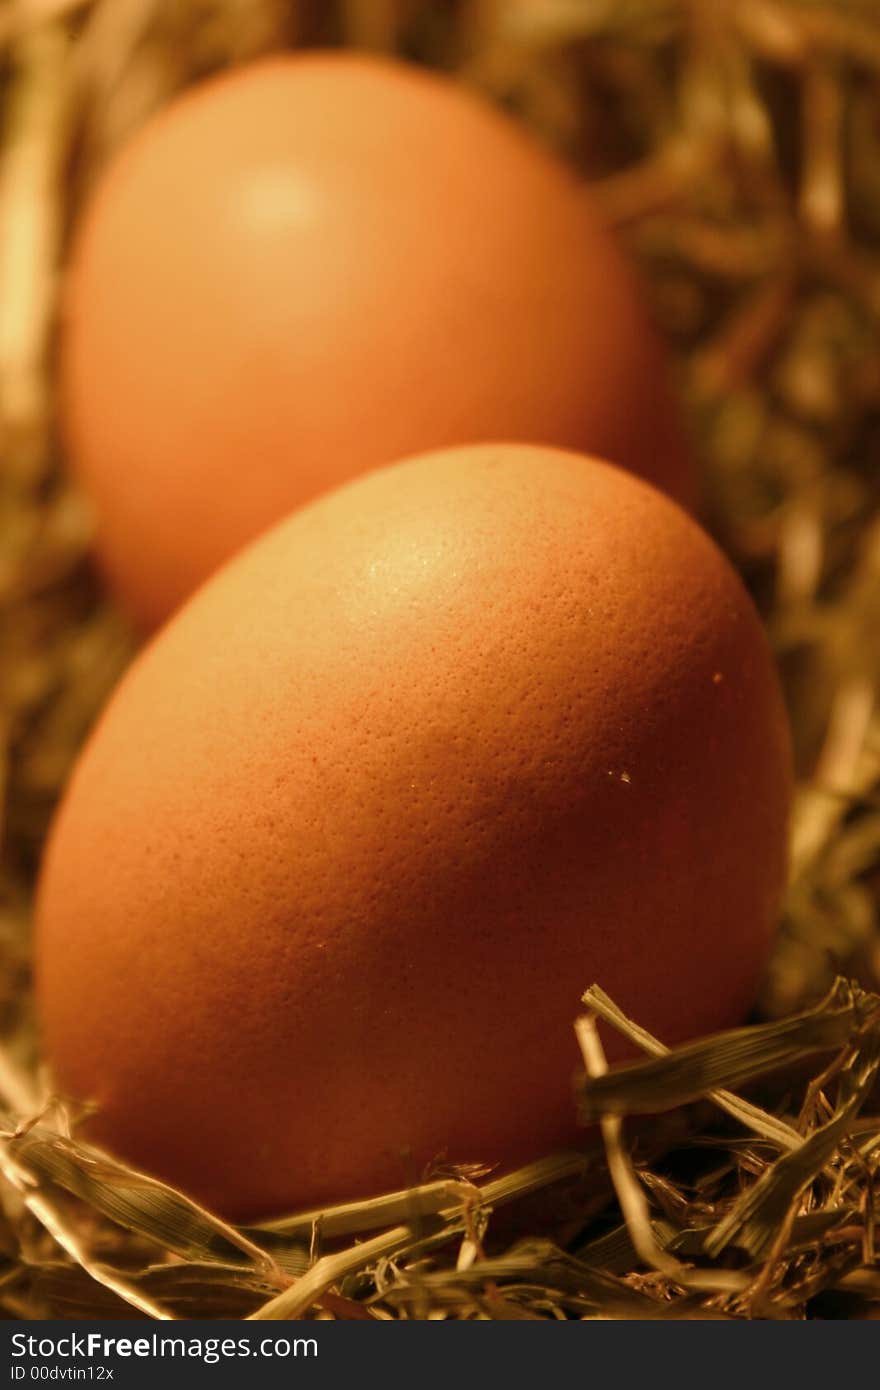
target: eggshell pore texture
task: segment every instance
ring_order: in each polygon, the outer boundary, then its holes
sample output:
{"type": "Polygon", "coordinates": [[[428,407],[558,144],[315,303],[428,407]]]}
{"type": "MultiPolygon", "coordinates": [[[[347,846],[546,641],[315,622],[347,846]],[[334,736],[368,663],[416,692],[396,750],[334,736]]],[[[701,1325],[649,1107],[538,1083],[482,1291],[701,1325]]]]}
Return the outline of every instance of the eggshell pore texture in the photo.
{"type": "Polygon", "coordinates": [[[147,647],[123,680],[81,757],[54,827],[42,874],[37,913],[38,996],[49,1054],[64,1092],[98,1103],[90,1132],[116,1150],[234,1216],[252,1216],[407,1185],[437,1157],[511,1165],[577,1140],[572,1082],[579,1060],[571,1025],[593,981],[666,1043],[742,1021],[768,950],[783,878],[790,771],[787,729],[772,661],[752,603],[719,550],[676,505],[622,471],[560,450],[488,445],[421,457],[372,473],[290,517],[219,572],[147,647]]]}

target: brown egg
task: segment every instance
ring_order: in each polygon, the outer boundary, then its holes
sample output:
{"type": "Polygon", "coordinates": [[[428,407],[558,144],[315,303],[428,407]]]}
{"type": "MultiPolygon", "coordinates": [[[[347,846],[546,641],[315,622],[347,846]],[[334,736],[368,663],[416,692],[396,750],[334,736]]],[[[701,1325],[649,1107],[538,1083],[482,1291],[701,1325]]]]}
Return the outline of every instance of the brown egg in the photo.
{"type": "Polygon", "coordinates": [[[94,1132],[113,1148],[237,1216],[339,1199],[408,1183],[435,1157],[509,1165],[573,1141],[576,1049],[572,1027],[583,991],[596,980],[644,1025],[669,1042],[740,1021],[749,1005],[770,941],[783,874],[790,763],[786,725],[771,657],[750,600],[719,550],[677,506],[621,470],[563,451],[498,444],[427,455],[370,474],[292,516],[229,563],[152,641],[122,683],[82,756],[56,823],[40,884],[37,941],[39,999],[49,1052],[64,1091],[98,1103],[94,1132]]]}
{"type": "Polygon", "coordinates": [[[452,81],[406,66],[353,54],[315,54],[272,58],[203,85],[153,120],[110,168],[75,238],[61,345],[62,416],[71,463],[95,505],[103,567],[125,604],[144,626],[157,624],[230,553],[299,504],[369,468],[424,449],[504,437],[568,446],[609,456],[681,498],[689,493],[689,468],[661,357],[628,267],[575,177],[518,126],[452,81]]]}

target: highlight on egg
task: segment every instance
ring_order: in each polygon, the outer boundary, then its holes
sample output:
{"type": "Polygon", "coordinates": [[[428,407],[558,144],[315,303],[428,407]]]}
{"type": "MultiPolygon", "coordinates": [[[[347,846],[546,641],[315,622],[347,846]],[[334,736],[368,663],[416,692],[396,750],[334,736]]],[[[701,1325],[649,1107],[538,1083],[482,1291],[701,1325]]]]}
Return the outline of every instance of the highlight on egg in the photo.
{"type": "Polygon", "coordinates": [[[676,504],[622,470],[571,452],[524,445],[489,444],[419,456],[360,478],[291,516],[223,567],[144,650],[112,698],[81,757],[55,822],[39,885],[36,946],[38,1000],[46,1045],[62,1093],[95,1104],[88,1132],[115,1151],[239,1218],[406,1186],[437,1158],[510,1166],[575,1141],[573,1021],[583,989],[595,981],[666,1044],[742,1021],[767,956],[784,874],[791,764],[787,728],[770,652],[750,599],[720,551],[676,504]]]}
{"type": "Polygon", "coordinates": [[[293,508],[367,470],[409,453],[503,437],[596,452],[648,478],[682,501],[694,493],[690,462],[663,360],[641,294],[586,185],[507,116],[450,79],[405,64],[348,52],[277,55],[205,82],[174,101],[138,133],[105,171],[76,231],[68,270],[60,339],[61,417],[67,457],[95,512],[101,568],[129,613],[146,629],[159,623],[226,558],[293,508]]]}

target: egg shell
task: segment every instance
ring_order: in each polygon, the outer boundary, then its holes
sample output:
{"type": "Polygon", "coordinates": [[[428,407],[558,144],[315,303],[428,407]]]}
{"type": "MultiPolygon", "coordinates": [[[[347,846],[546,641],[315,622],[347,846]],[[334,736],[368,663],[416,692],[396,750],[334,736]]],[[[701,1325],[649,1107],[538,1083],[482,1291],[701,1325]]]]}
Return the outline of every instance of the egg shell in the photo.
{"type": "Polygon", "coordinates": [[[121,1153],[237,1217],[356,1196],[412,1182],[435,1157],[509,1165],[575,1140],[573,1024],[583,991],[595,981],[666,1043],[743,1019],[771,939],[783,875],[790,774],[787,728],[772,660],[753,605],[722,554],[682,509],[624,471],[559,450],[490,445],[419,457],[361,478],[287,519],[222,569],[151,642],[122,682],[81,757],[54,827],[41,879],[37,918],[37,986],[46,1042],[64,1092],[98,1103],[92,1133],[121,1153]]]}
{"type": "Polygon", "coordinates": [[[270,58],[198,86],[154,118],[111,164],[81,222],[69,269],[60,347],[61,412],[69,461],[94,504],[103,569],[132,615],[147,629],[159,622],[219,563],[290,510],[357,473],[416,451],[503,437],[595,451],[652,479],[680,498],[690,494],[692,476],[661,354],[631,272],[586,191],[567,168],[508,118],[451,80],[402,64],[354,54],[319,52],[270,58]]]}

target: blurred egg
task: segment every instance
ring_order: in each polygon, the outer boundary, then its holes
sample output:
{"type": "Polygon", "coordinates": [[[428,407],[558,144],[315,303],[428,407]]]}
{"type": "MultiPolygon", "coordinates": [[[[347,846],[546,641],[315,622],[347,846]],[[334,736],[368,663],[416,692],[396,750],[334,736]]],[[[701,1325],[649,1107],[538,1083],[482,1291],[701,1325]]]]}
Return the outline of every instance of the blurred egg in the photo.
{"type": "Polygon", "coordinates": [[[683,499],[690,493],[689,467],[662,360],[629,268],[575,176],[512,121],[452,81],[409,66],[349,53],[276,56],[213,80],[181,97],[148,125],[109,167],[77,231],[68,278],[60,356],[62,420],[70,461],[95,507],[102,566],[130,613],[148,628],[161,620],[231,553],[293,508],[361,472],[415,451],[502,437],[582,448],[612,458],[683,499]]]}
{"type": "Polygon", "coordinates": [[[574,1140],[576,1048],[572,1028],[583,990],[595,981],[666,1043],[739,1022],[749,1007],[771,938],[784,871],[790,757],[786,724],[770,653],[749,597],[717,548],[679,507],[625,472],[571,453],[528,446],[482,446],[418,457],[361,478],[293,515],[221,569],[146,648],[118,688],[81,758],[54,826],[38,892],[37,981],[45,1040],[63,1092],[97,1104],[92,1133],[115,1150],[237,1217],[346,1198],[412,1182],[434,1158],[510,1165],[574,1140]]]}

